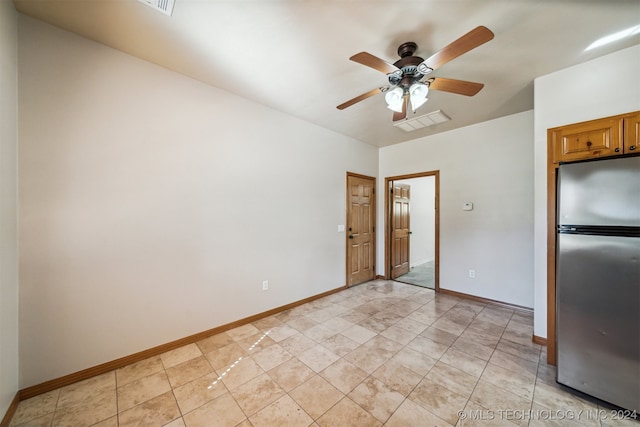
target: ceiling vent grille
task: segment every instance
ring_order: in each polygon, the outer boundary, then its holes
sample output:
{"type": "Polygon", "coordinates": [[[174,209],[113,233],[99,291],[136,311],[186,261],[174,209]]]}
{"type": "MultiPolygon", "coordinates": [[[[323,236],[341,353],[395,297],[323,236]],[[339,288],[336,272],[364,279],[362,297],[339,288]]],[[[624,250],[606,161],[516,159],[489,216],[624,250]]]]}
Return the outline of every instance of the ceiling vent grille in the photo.
{"type": "Polygon", "coordinates": [[[173,12],[174,4],[175,0],[138,0],[142,3],[150,7],[167,15],[171,16],[173,12]]]}
{"type": "Polygon", "coordinates": [[[413,131],[451,120],[445,113],[440,110],[435,111],[425,115],[410,119],[397,122],[393,124],[393,125],[407,132],[413,131]]]}

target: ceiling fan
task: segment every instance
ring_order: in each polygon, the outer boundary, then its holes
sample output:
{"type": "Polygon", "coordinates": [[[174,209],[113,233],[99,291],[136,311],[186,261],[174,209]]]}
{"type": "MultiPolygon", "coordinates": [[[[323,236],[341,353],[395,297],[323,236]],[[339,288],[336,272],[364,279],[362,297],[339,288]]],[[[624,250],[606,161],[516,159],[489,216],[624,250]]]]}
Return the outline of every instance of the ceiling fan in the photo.
{"type": "Polygon", "coordinates": [[[400,45],[398,49],[399,60],[391,64],[367,52],[359,52],[348,59],[387,74],[389,84],[372,90],[351,99],[336,107],[341,110],[379,93],[384,93],[388,108],[394,111],[393,121],[404,120],[410,103],[413,112],[426,102],[429,89],[442,91],[469,96],[474,96],[485,86],[480,83],[437,77],[426,77],[432,72],[446,63],[471,50],[493,39],[494,35],[489,29],[483,26],[479,26],[448,45],[425,60],[420,57],[413,55],[417,48],[417,44],[413,42],[407,42],[400,45]]]}

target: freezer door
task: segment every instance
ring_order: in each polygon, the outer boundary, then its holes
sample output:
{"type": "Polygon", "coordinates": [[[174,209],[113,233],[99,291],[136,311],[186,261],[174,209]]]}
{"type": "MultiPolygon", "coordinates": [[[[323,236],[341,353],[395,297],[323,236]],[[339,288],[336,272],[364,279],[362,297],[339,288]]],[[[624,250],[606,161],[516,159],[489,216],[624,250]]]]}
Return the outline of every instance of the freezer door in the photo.
{"type": "Polygon", "coordinates": [[[615,405],[631,410],[640,410],[640,238],[559,234],[558,239],[557,292],[557,382],[615,405]]]}
{"type": "Polygon", "coordinates": [[[581,225],[640,226],[640,157],[627,157],[578,163],[564,164],[559,167],[558,178],[558,224],[581,225]]]}

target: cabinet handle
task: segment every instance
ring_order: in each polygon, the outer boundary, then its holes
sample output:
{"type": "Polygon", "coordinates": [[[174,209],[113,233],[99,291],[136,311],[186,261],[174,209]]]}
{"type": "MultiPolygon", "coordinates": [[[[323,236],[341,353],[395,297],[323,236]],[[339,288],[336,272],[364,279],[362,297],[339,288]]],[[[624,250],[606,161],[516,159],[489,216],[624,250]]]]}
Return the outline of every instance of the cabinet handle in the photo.
{"type": "Polygon", "coordinates": [[[630,150],[632,151],[635,150],[636,147],[634,146],[630,146],[629,149],[630,150]]]}
{"type": "Polygon", "coordinates": [[[615,150],[613,150],[617,153],[620,152],[620,148],[615,148],[615,150]]]}

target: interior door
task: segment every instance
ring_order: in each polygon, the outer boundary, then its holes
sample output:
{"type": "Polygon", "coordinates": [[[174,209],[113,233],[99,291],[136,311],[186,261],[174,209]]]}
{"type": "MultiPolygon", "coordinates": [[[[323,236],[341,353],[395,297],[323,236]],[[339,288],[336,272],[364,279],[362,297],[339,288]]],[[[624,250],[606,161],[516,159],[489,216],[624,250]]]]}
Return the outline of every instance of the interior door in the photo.
{"type": "Polygon", "coordinates": [[[354,285],[374,279],[375,275],[375,178],[351,174],[347,174],[347,279],[348,286],[354,285]]]}
{"type": "Polygon", "coordinates": [[[392,259],[391,270],[391,278],[394,279],[409,272],[410,264],[410,185],[406,184],[399,184],[394,182],[391,187],[393,204],[392,211],[391,248],[392,259]]]}

